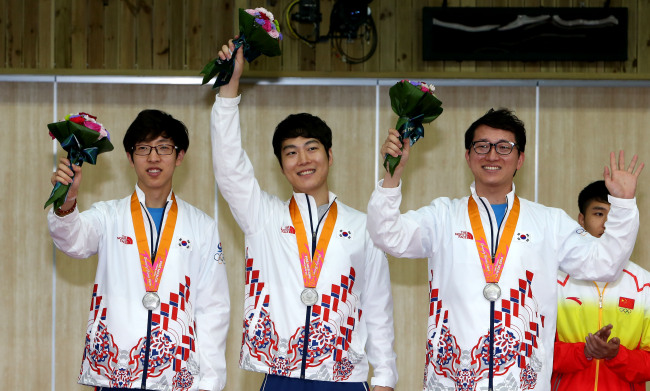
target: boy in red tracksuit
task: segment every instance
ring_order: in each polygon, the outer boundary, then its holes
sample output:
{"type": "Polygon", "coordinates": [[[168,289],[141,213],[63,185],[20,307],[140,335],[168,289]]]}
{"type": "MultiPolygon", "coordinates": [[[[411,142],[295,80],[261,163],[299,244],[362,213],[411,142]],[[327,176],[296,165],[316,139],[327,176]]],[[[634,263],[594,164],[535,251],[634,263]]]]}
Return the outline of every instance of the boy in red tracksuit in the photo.
{"type": "MultiPolygon", "coordinates": [[[[645,382],[650,380],[650,272],[629,261],[618,280],[612,282],[584,281],[576,280],[563,273],[558,276],[558,315],[552,381],[552,391],[566,390],[576,391],[585,390],[629,390],[646,391],[645,382]]],[[[580,194],[578,202],[580,211],[578,221],[587,233],[597,237],[602,236],[609,209],[608,192],[603,180],[588,185],[580,194]]]]}

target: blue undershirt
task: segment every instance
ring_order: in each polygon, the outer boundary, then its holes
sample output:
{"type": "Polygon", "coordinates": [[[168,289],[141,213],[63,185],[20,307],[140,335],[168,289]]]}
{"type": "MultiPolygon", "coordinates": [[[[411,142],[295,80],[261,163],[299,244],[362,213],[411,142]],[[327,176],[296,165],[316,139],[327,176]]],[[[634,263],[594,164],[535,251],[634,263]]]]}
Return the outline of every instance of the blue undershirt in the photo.
{"type": "Polygon", "coordinates": [[[506,209],[508,205],[507,203],[503,203],[505,204],[501,204],[491,205],[491,206],[495,215],[495,217],[499,227],[500,229],[500,227],[505,215],[506,209]]]}
{"type": "Polygon", "coordinates": [[[153,219],[156,225],[157,231],[159,235],[161,232],[162,219],[164,212],[165,208],[153,208],[147,207],[147,208],[153,219]]]}

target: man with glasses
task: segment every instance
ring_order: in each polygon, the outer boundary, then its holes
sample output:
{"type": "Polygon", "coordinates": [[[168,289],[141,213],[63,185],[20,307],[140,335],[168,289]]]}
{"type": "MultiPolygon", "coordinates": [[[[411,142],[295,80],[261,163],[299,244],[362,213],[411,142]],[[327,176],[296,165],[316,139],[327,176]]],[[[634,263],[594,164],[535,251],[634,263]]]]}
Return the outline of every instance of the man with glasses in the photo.
{"type": "Polygon", "coordinates": [[[133,389],[158,390],[222,390],[226,382],[225,348],[229,317],[229,295],[224,261],[216,222],[206,214],[177,197],[172,190],[172,180],[176,167],[181,165],[189,145],[187,129],[183,123],[166,113],[156,110],[143,110],[126,131],[123,142],[127,157],[137,176],[135,191],[124,199],[94,203],[90,209],[80,213],[77,208],[77,198],[83,171],[63,157],[52,179],[52,183],[70,184],[67,200],[61,207],[48,213],[48,223],[51,235],[57,247],[72,258],[85,258],[98,253],[98,264],[92,296],[79,383],[104,391],[133,389]]]}
{"type": "Polygon", "coordinates": [[[580,278],[610,280],[617,277],[632,251],[638,228],[638,211],[634,197],[638,176],[643,167],[635,156],[626,170],[622,150],[617,161],[613,152],[610,156],[610,168],[605,168],[604,177],[611,194],[611,210],[606,232],[600,239],[581,234],[580,226],[562,210],[551,208],[517,197],[512,177],[523,166],[526,140],[524,124],[508,109],[489,111],[471,125],[465,134],[465,158],[474,177],[470,196],[459,199],[437,198],[430,205],[400,215],[401,177],[409,157],[410,145],[399,141],[398,132],[392,128],[381,150],[382,155],[403,156],[392,177],[388,172],[374,191],[368,206],[368,230],[376,245],[395,257],[428,258],[430,289],[430,300],[424,390],[456,389],[519,390],[531,389],[548,390],[550,385],[557,306],[555,281],[559,268],[580,278]]]}

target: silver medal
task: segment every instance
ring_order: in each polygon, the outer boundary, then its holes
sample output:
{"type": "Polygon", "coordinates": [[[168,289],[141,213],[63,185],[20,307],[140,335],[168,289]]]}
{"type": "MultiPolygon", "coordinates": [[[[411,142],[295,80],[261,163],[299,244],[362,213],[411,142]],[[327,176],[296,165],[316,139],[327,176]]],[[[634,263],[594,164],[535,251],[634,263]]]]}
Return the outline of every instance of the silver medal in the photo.
{"type": "Polygon", "coordinates": [[[161,302],[159,297],[156,292],[147,292],[144,296],[142,300],[142,304],[147,310],[152,311],[158,308],[161,302]]]}
{"type": "Polygon", "coordinates": [[[501,295],[501,290],[497,283],[487,283],[483,290],[483,294],[485,298],[489,301],[493,302],[499,299],[501,295]]]}
{"type": "Polygon", "coordinates": [[[300,296],[303,303],[308,306],[312,306],[317,303],[318,299],[318,294],[315,288],[305,288],[302,292],[300,296]]]}

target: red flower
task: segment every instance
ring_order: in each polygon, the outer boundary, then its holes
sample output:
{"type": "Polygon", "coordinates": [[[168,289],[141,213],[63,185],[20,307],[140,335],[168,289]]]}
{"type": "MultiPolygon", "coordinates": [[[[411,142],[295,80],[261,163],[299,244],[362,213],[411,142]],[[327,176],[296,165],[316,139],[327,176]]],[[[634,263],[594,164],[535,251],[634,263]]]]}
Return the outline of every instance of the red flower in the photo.
{"type": "Polygon", "coordinates": [[[71,117],[70,116],[69,121],[79,124],[83,125],[84,121],[85,121],[84,117],[80,116],[74,116],[76,117],[71,117]]]}
{"type": "Polygon", "coordinates": [[[84,115],[89,117],[95,120],[97,119],[97,117],[87,113],[83,112],[79,113],[80,116],[84,116],[84,115]]]}

